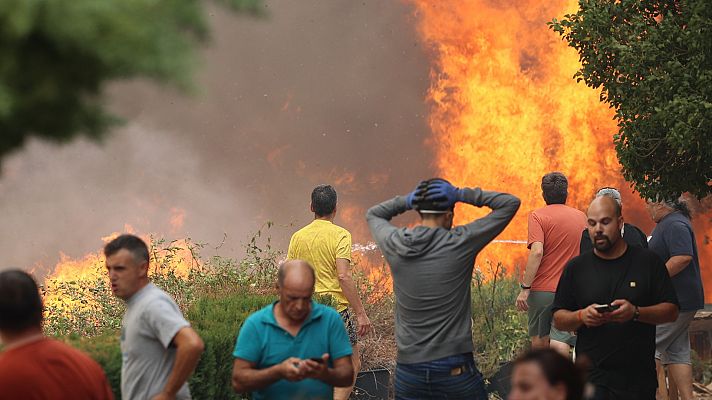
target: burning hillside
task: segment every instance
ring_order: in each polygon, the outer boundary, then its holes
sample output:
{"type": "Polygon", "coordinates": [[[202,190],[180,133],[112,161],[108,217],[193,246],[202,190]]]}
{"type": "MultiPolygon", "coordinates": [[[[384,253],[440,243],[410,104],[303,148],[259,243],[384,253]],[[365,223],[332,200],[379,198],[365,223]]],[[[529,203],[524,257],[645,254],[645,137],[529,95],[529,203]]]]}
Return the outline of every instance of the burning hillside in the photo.
{"type": "MultiPolygon", "coordinates": [[[[644,209],[644,203],[622,178],[611,138],[617,129],[612,111],[599,101],[599,93],[572,79],[579,66],[576,52],[546,27],[551,18],[575,11],[578,2],[557,0],[437,2],[415,0],[421,36],[432,57],[431,84],[427,99],[432,108],[429,122],[433,133],[428,142],[436,149],[435,165],[442,175],[456,183],[513,193],[522,199],[521,211],[499,238],[526,240],[528,211],[544,206],[539,186],[541,177],[549,171],[561,171],[569,177],[569,205],[585,210],[594,192],[602,186],[615,186],[623,190],[625,217],[651,234],[652,224],[644,209]]],[[[708,260],[712,259],[712,247],[709,242],[712,226],[708,212],[695,220],[705,280],[708,284],[708,302],[712,297],[712,273],[708,260]]],[[[488,260],[523,265],[526,260],[525,247],[502,243],[490,245],[480,256],[478,263],[488,260]]],[[[463,207],[457,210],[459,223],[469,220],[487,211],[463,207]]]]}

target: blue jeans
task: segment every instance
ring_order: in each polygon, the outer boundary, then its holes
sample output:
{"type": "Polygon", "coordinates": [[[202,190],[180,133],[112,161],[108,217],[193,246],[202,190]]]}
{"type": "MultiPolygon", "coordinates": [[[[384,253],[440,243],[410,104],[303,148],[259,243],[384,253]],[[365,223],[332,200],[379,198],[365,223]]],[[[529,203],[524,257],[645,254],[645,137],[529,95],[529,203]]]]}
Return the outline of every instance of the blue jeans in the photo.
{"type": "Polygon", "coordinates": [[[404,364],[398,363],[396,367],[395,384],[395,400],[449,399],[462,399],[487,400],[483,379],[475,364],[472,353],[455,355],[432,361],[413,364],[404,364]]]}

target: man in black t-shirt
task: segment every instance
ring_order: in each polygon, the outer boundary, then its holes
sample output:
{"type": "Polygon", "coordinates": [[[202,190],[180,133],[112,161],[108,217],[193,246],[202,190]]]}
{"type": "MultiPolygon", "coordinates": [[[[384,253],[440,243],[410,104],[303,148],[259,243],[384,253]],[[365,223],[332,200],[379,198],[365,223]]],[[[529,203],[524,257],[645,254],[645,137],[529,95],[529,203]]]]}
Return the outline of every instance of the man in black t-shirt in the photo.
{"type": "MultiPolygon", "coordinates": [[[[644,248],[648,248],[647,237],[643,231],[633,224],[624,223],[621,232],[622,237],[628,245],[637,246],[644,248]]],[[[599,190],[594,197],[610,197],[617,201],[622,209],[622,198],[620,193],[617,189],[610,187],[604,187],[599,190]]],[[[593,244],[587,229],[584,229],[581,236],[580,249],[580,254],[593,250],[593,244]]]]}
{"type": "Polygon", "coordinates": [[[573,258],[567,265],[559,282],[553,305],[555,328],[567,331],[578,331],[576,350],[579,357],[586,357],[590,360],[589,381],[596,386],[595,400],[619,399],[624,400],[654,400],[657,384],[655,366],[655,325],[676,320],[678,313],[678,301],[669,276],[661,259],[654,252],[635,246],[629,246],[621,237],[620,229],[623,224],[620,205],[611,197],[597,197],[591,204],[587,213],[587,223],[594,250],[573,258]],[[598,310],[601,305],[610,307],[616,310],[598,310]]]}

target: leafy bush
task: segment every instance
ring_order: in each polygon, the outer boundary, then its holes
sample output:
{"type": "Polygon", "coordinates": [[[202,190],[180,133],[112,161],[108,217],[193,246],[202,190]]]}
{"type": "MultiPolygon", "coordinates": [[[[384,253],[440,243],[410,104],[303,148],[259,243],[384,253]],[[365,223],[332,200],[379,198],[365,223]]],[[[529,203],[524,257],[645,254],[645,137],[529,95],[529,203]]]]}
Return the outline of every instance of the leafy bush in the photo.
{"type": "Polygon", "coordinates": [[[529,340],[527,329],[527,314],[518,312],[515,307],[515,301],[520,289],[517,278],[507,275],[507,269],[500,263],[493,265],[488,263],[488,270],[484,272],[477,267],[474,274],[472,297],[473,329],[473,338],[479,368],[485,377],[491,377],[504,362],[511,360],[521,351],[525,348],[529,340]]]}
{"type": "MultiPolygon", "coordinates": [[[[264,295],[233,294],[226,296],[214,296],[198,299],[186,313],[186,317],[205,343],[205,350],[197,367],[189,382],[193,399],[222,399],[239,398],[232,390],[230,383],[233,360],[232,354],[239,329],[246,318],[255,311],[275,301],[275,296],[264,295]]],[[[114,331],[98,336],[80,338],[76,336],[68,338],[71,344],[86,352],[103,367],[113,389],[116,399],[120,398],[120,388],[121,356],[118,338],[120,332],[114,331]]]]}

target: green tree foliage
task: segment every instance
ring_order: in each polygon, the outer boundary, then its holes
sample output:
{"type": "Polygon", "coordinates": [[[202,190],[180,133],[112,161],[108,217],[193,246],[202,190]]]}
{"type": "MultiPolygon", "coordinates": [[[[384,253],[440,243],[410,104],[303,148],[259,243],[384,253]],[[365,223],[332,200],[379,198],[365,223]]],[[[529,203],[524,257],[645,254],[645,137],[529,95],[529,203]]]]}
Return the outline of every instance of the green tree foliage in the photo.
{"type": "MultiPolygon", "coordinates": [[[[195,64],[194,52],[197,44],[207,39],[209,31],[204,10],[205,1],[194,0],[5,0],[0,3],[0,158],[23,144],[27,137],[34,136],[61,142],[82,133],[93,138],[99,138],[117,119],[107,112],[102,104],[102,90],[106,83],[113,80],[142,77],[183,89],[190,89],[190,76],[195,64]]],[[[221,0],[233,9],[256,13],[260,11],[259,0],[221,0]]]]}
{"type": "Polygon", "coordinates": [[[579,52],[582,68],[573,76],[579,81],[583,80],[588,86],[601,90],[601,99],[614,109],[619,131],[614,137],[617,153],[626,179],[631,182],[636,190],[646,197],[660,195],[669,198],[687,191],[701,198],[712,192],[712,8],[707,0],[580,0],[578,13],[567,15],[560,21],[555,19],[548,25],[579,52]]]}

